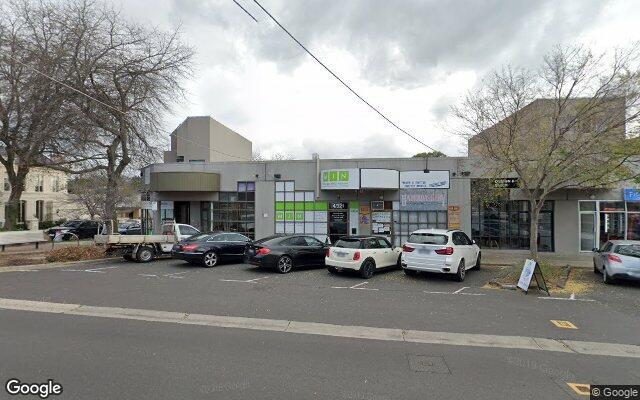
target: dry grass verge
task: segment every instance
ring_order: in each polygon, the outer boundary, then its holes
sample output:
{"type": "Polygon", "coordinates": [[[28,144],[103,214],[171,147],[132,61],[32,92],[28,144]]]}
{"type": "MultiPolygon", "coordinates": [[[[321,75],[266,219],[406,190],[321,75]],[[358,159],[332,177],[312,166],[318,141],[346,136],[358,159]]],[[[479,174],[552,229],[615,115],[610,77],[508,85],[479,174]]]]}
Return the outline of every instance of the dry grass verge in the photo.
{"type": "Polygon", "coordinates": [[[66,247],[58,248],[50,251],[46,254],[45,259],[48,262],[57,262],[76,261],[100,259],[106,257],[104,248],[97,246],[70,246],[66,247]]]}

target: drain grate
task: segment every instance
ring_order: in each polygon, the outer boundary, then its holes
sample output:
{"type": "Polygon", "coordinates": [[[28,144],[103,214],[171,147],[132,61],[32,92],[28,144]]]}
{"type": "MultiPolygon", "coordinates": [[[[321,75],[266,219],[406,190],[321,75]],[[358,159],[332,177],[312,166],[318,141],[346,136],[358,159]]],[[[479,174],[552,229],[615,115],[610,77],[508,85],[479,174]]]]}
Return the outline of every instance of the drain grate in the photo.
{"type": "Polygon", "coordinates": [[[442,374],[451,374],[451,373],[443,357],[441,356],[415,355],[408,354],[408,360],[410,369],[416,372],[424,372],[442,374]]]}

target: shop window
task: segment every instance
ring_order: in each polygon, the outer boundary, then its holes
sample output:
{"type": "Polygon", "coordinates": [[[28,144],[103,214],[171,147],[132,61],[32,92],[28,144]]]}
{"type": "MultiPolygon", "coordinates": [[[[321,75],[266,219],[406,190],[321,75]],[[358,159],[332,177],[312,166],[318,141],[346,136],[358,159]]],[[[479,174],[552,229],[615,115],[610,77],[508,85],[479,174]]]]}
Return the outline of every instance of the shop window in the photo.
{"type": "Polygon", "coordinates": [[[202,202],[201,207],[201,220],[204,226],[210,227],[206,230],[217,231],[227,231],[236,232],[251,238],[255,238],[255,182],[238,182],[236,192],[219,192],[219,201],[213,202],[202,202]]]}
{"type": "MultiPolygon", "coordinates": [[[[485,203],[480,200],[472,200],[472,237],[482,247],[503,249],[528,249],[530,244],[530,209],[528,201],[510,200],[502,200],[489,203],[485,203]]],[[[553,201],[546,201],[540,213],[538,231],[538,247],[540,251],[554,251],[554,228],[553,211],[554,205],[553,201]]]]}
{"type": "Polygon", "coordinates": [[[394,210],[393,214],[394,216],[393,230],[394,244],[398,246],[403,244],[408,240],[408,236],[413,232],[420,229],[447,229],[447,211],[410,211],[394,210]]]}
{"type": "Polygon", "coordinates": [[[328,203],[320,201],[315,202],[315,191],[295,191],[295,181],[277,181],[275,187],[275,232],[288,234],[299,233],[304,233],[312,235],[324,242],[328,231],[328,203]]]}
{"type": "Polygon", "coordinates": [[[44,201],[42,200],[37,200],[35,204],[36,206],[36,211],[35,216],[39,221],[43,221],[44,213],[44,201]]]}

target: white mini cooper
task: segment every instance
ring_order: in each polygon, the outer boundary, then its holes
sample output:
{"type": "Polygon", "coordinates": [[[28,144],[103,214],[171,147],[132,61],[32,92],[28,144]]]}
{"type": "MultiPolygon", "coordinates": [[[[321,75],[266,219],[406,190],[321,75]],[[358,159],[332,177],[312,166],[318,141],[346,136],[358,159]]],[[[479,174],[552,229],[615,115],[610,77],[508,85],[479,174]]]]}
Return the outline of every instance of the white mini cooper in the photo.
{"type": "Polygon", "coordinates": [[[457,281],[463,281],[467,270],[473,268],[479,269],[481,264],[481,250],[464,232],[458,230],[424,229],[411,233],[406,244],[403,244],[401,265],[406,275],[414,275],[420,271],[454,274],[457,281]]]}
{"type": "Polygon", "coordinates": [[[376,270],[389,267],[400,267],[401,248],[392,246],[386,238],[378,236],[348,236],[341,238],[326,251],[325,264],[330,273],[335,273],[345,270],[352,270],[359,271],[361,276],[366,279],[370,278],[376,270]]]}

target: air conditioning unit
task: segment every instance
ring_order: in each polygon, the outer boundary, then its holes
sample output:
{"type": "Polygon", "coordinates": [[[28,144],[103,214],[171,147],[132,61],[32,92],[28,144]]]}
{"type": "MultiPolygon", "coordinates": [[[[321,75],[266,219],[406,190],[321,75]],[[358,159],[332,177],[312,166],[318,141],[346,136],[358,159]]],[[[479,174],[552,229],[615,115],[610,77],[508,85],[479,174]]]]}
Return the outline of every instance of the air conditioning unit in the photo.
{"type": "Polygon", "coordinates": [[[371,210],[384,210],[384,201],[372,201],[371,204],[371,210]]]}

